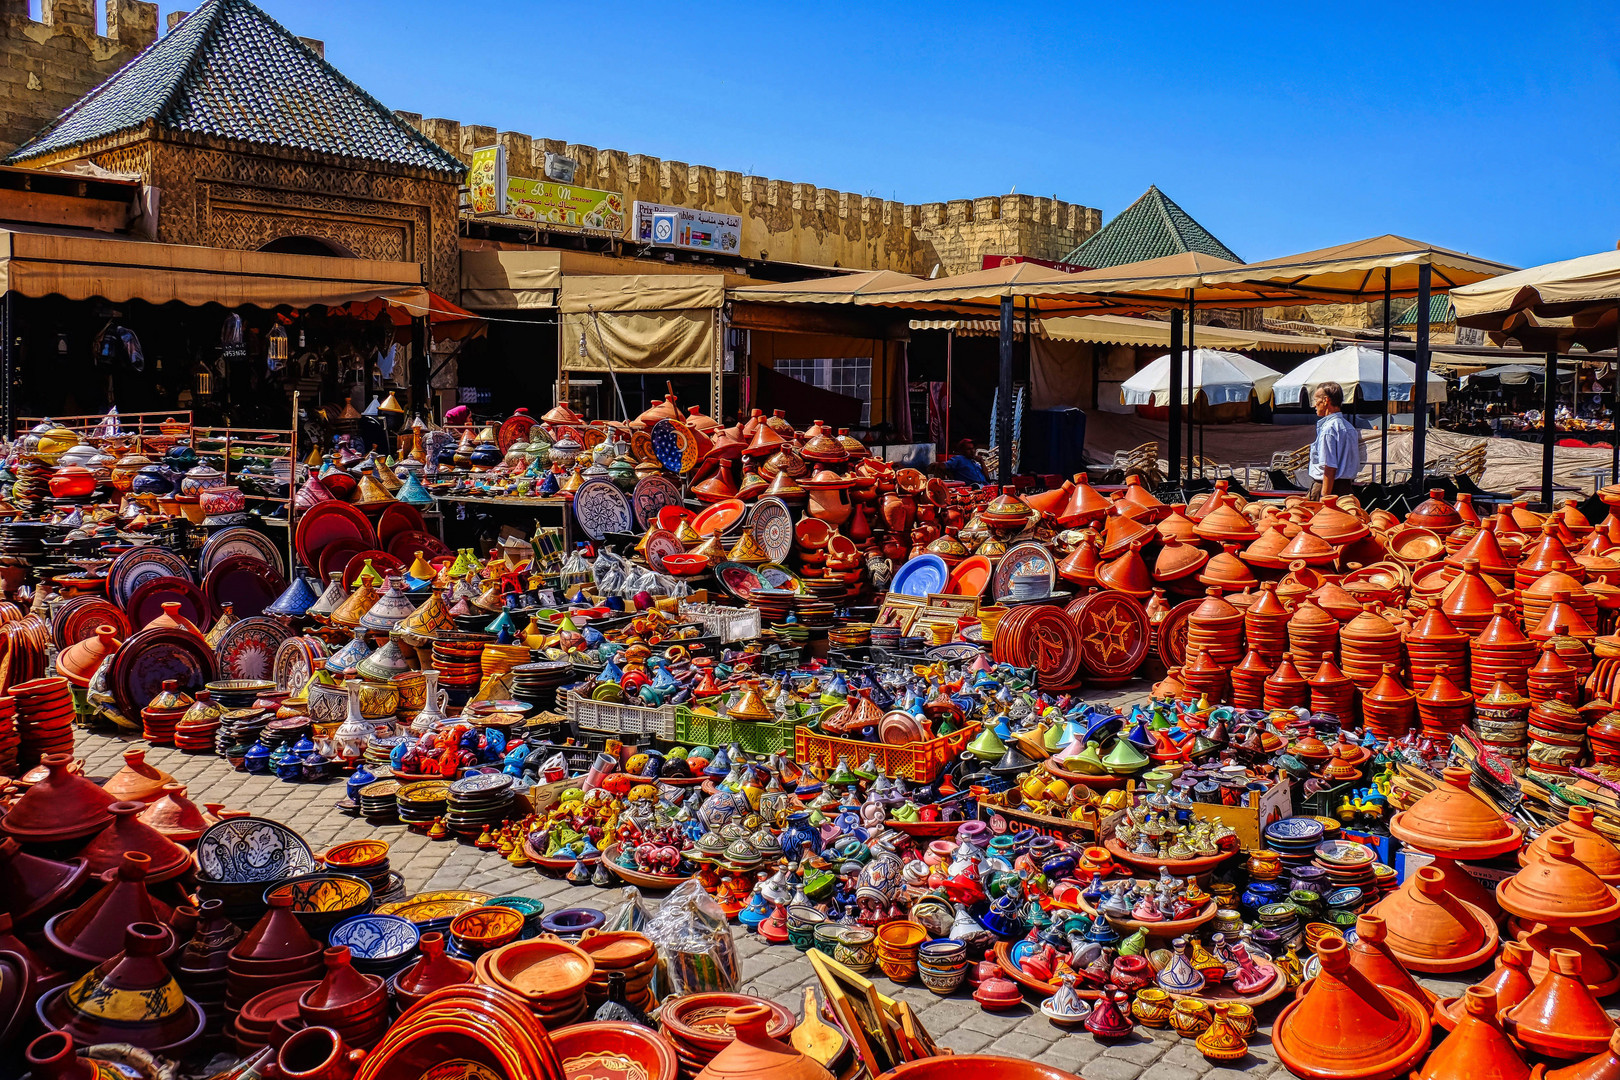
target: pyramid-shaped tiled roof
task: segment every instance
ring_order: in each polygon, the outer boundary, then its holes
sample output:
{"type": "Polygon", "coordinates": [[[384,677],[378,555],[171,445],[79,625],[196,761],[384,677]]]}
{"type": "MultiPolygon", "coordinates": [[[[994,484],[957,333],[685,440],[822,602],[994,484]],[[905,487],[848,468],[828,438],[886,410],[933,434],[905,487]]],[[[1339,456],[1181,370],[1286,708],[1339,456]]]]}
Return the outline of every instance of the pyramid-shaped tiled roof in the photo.
{"type": "MultiPolygon", "coordinates": [[[[1443,294],[1435,294],[1430,296],[1429,316],[1428,323],[1433,324],[1448,324],[1456,320],[1449,295],[1443,294]]],[[[1399,311],[1391,323],[1395,326],[1403,326],[1416,325],[1419,302],[1414,299],[1410,305],[1399,311]]]]}
{"type": "Polygon", "coordinates": [[[1062,261],[1091,268],[1105,268],[1190,252],[1202,253],[1241,263],[1241,259],[1155,186],[1151,186],[1142,196],[1064,257],[1062,261]]]}
{"type": "Polygon", "coordinates": [[[458,175],[466,170],[462,163],[404,122],[248,0],[206,0],[193,13],[7,158],[7,162],[25,162],[152,124],[162,129],[458,175]]]}

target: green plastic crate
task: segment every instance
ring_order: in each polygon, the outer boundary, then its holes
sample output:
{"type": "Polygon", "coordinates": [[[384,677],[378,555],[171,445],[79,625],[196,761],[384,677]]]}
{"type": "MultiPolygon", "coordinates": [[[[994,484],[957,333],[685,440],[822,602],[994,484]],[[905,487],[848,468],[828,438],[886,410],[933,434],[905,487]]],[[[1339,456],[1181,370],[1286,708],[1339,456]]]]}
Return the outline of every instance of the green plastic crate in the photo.
{"type": "Polygon", "coordinates": [[[684,706],[677,709],[675,719],[676,742],[686,746],[702,745],[712,747],[738,745],[749,754],[770,754],[783,753],[793,749],[796,725],[736,720],[694,711],[684,706]]]}

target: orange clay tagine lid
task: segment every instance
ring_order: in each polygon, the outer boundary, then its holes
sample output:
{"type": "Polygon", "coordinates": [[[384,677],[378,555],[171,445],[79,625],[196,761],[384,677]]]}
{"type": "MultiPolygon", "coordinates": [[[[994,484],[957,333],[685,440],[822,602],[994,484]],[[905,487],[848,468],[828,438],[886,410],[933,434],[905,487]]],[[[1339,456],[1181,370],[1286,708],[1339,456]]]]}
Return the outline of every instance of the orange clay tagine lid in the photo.
{"type": "Polygon", "coordinates": [[[1421,1004],[1432,1008],[1438,996],[1419,984],[1395,955],[1387,943],[1387,927],[1382,917],[1369,913],[1358,916],[1355,923],[1357,939],[1349,948],[1352,966],[1377,984],[1406,993],[1421,1004]]]}
{"type": "MultiPolygon", "coordinates": [[[[1529,994],[1536,984],[1529,973],[1533,952],[1529,946],[1516,942],[1507,942],[1498,956],[1496,965],[1491,974],[1477,984],[1478,988],[1490,990],[1496,997],[1498,1012],[1508,1010],[1529,994]]],[[[1437,1024],[1450,1029],[1463,1017],[1463,997],[1442,999],[1436,1006],[1433,1018],[1437,1024]]]]}
{"type": "Polygon", "coordinates": [[[1352,967],[1346,944],[1341,939],[1327,939],[1318,948],[1322,971],[1298,999],[1284,1008],[1273,1027],[1273,1044],[1283,1064],[1297,1076],[1338,1080],[1392,1080],[1415,1066],[1429,1050],[1431,1025],[1425,1008],[1406,994],[1377,985],[1352,967]]]}
{"type": "Polygon", "coordinates": [[[1140,553],[1140,544],[1132,543],[1126,552],[1114,559],[1099,566],[1096,572],[1097,581],[1107,589],[1124,593],[1136,599],[1144,599],[1152,594],[1154,584],[1140,553]]]}
{"type": "Polygon", "coordinates": [[[1471,775],[1467,768],[1449,768],[1443,771],[1441,783],[1406,810],[1396,814],[1389,824],[1390,833],[1403,842],[1433,854],[1469,859],[1482,859],[1518,850],[1523,842],[1523,830],[1506,819],[1470,789],[1471,775]]]}
{"type": "Polygon", "coordinates": [[[1386,922],[1388,946],[1402,964],[1413,971],[1441,973],[1467,970],[1485,961],[1495,952],[1499,941],[1498,929],[1490,916],[1482,909],[1451,894],[1446,887],[1444,873],[1432,866],[1424,866],[1398,889],[1379,902],[1372,911],[1386,922]]]}
{"type": "Polygon", "coordinates": [[[1499,883],[1496,890],[1497,902],[1505,909],[1523,918],[1556,926],[1585,926],[1609,921],[1620,915],[1620,893],[1575,859],[1573,839],[1552,830],[1539,853],[1511,877],[1499,883]]]}
{"type": "Polygon", "coordinates": [[[698,1080],[832,1080],[832,1074],[818,1062],[795,1047],[773,1038],[767,1030],[774,1014],[769,1006],[762,1004],[748,1004],[731,1010],[725,1017],[725,1023],[735,1031],[735,1039],[721,1050],[697,1075],[698,1080]]]}
{"type": "Polygon", "coordinates": [[[1563,1060],[1599,1053],[1607,1047],[1616,1030],[1616,1025],[1583,981],[1581,955],[1574,950],[1554,948],[1550,952],[1548,973],[1526,998],[1503,1015],[1504,1026],[1516,1042],[1532,1051],[1563,1060]]]}
{"type": "Polygon", "coordinates": [[[1572,842],[1574,860],[1611,886],[1620,885],[1620,852],[1611,841],[1593,827],[1595,812],[1589,806],[1572,806],[1569,811],[1568,820],[1543,833],[1530,843],[1520,855],[1520,865],[1526,865],[1547,855],[1549,841],[1556,836],[1563,836],[1572,842]]]}
{"type": "Polygon", "coordinates": [[[102,785],[104,791],[119,801],[151,802],[161,797],[165,785],[174,781],[174,777],[145,762],[146,750],[137,748],[130,748],[123,752],[124,766],[102,785]]]}
{"type": "Polygon", "coordinates": [[[1528,1080],[1533,1073],[1502,1028],[1495,991],[1486,988],[1470,987],[1464,991],[1462,1015],[1454,1030],[1436,1048],[1418,1071],[1413,1073],[1413,1080],[1528,1080]]]}

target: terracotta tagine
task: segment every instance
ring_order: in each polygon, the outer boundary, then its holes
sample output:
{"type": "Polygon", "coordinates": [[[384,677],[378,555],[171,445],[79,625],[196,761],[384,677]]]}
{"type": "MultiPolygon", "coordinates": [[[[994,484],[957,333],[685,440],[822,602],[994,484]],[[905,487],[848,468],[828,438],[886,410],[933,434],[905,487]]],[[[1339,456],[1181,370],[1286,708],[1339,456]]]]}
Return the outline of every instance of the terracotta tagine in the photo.
{"type": "Polygon", "coordinates": [[[1322,972],[1296,1000],[1283,1009],[1273,1026],[1273,1045],[1284,1065],[1297,1076],[1312,1080],[1394,1080],[1414,1067],[1429,1050],[1431,1025],[1425,1009],[1406,994],[1379,986],[1353,967],[1344,941],[1329,938],[1318,946],[1322,972]]]}
{"type": "Polygon", "coordinates": [[[54,861],[25,853],[17,841],[9,837],[0,838],[0,892],[18,930],[31,932],[75,894],[89,873],[86,861],[80,857],[68,862],[54,861]]]}
{"type": "Polygon", "coordinates": [[[1608,1048],[1591,1057],[1560,1069],[1543,1072],[1544,1080],[1617,1080],[1620,1076],[1620,1030],[1610,1037],[1608,1048]]]}
{"type": "Polygon", "coordinates": [[[1468,970],[1494,954],[1499,938],[1495,923],[1483,909],[1454,897],[1446,887],[1442,873],[1426,865],[1372,909],[1386,922],[1388,947],[1406,968],[1422,972],[1439,973],[1468,970]]]}
{"type": "Polygon", "coordinates": [[[1605,923],[1620,915],[1620,891],[1605,883],[1575,858],[1573,841],[1567,836],[1551,832],[1538,856],[1530,860],[1514,875],[1498,884],[1496,892],[1498,903],[1505,909],[1527,920],[1555,927],[1574,927],[1605,923]]]}
{"type": "Polygon", "coordinates": [[[81,851],[93,874],[99,874],[122,865],[124,853],[134,851],[146,854],[151,860],[147,879],[155,883],[167,881],[189,871],[192,865],[191,853],[150,826],[140,821],[139,816],[146,807],[144,803],[124,801],[112,804],[109,808],[114,820],[81,851]]]}
{"type": "Polygon", "coordinates": [[[141,821],[177,843],[188,844],[197,840],[205,830],[220,819],[210,810],[200,807],[189,799],[184,785],[172,782],[164,785],[161,796],[146,807],[139,816],[141,821]]]}
{"type": "Polygon", "coordinates": [[[1489,989],[1471,987],[1465,990],[1463,1015],[1456,1026],[1413,1075],[1414,1080],[1529,1080],[1532,1071],[1503,1030],[1495,993],[1489,989]]]}
{"type": "MultiPolygon", "coordinates": [[[[125,943],[125,929],[132,923],[165,924],[170,916],[169,909],[154,902],[147,889],[146,881],[150,860],[143,853],[129,852],[124,855],[122,863],[94,895],[77,907],[53,917],[45,926],[45,937],[55,950],[74,964],[74,971],[83,971],[106,961],[123,950],[125,943]]],[[[160,954],[167,955],[175,946],[172,932],[163,924],[163,931],[168,938],[160,954]]]]}
{"type": "Polygon", "coordinates": [[[201,1009],[182,992],[159,957],[171,937],[165,928],[153,923],[133,923],[126,929],[125,950],[68,986],[58,988],[39,1001],[37,1012],[46,1025],[67,1032],[77,1043],[126,1043],[148,1051],[179,1057],[201,1033],[206,1020],[201,1009]]]}
{"type": "Polygon", "coordinates": [[[119,801],[153,802],[161,796],[164,786],[172,782],[174,777],[145,762],[146,750],[131,747],[123,752],[124,766],[101,786],[104,791],[119,801]]]}
{"type": "Polygon", "coordinates": [[[1520,865],[1526,865],[1548,854],[1550,840],[1557,836],[1565,837],[1573,843],[1572,854],[1575,861],[1611,886],[1620,886],[1620,852],[1611,841],[1593,827],[1595,812],[1588,806],[1572,806],[1568,813],[1568,820],[1544,832],[1529,844],[1520,854],[1520,865]]]}
{"type": "MultiPolygon", "coordinates": [[[[1529,970],[1532,953],[1528,947],[1516,942],[1506,942],[1492,972],[1476,986],[1493,992],[1499,1012],[1504,1012],[1528,996],[1535,984],[1529,970]]],[[[1444,998],[1435,1005],[1433,1017],[1436,1024],[1449,1030],[1461,1019],[1463,997],[1444,998]]]]}
{"type": "Polygon", "coordinates": [[[1374,914],[1359,915],[1355,924],[1358,939],[1349,948],[1352,966],[1379,985],[1404,992],[1426,1007],[1434,1008],[1438,996],[1417,982],[1386,943],[1387,928],[1382,917],[1374,914]]]}
{"type": "Polygon", "coordinates": [[[117,651],[121,644],[116,635],[116,628],[111,625],[98,625],[93,635],[63,649],[57,656],[56,672],[78,687],[87,687],[103,660],[117,651]]]}
{"type": "Polygon", "coordinates": [[[1598,1053],[1605,1049],[1617,1027],[1583,981],[1580,955],[1572,950],[1556,949],[1552,952],[1549,972],[1525,999],[1503,1014],[1504,1027],[1518,1044],[1536,1053],[1561,1060],[1570,1060],[1598,1053]]]}
{"type": "Polygon", "coordinates": [[[72,770],[71,755],[45,755],[41,762],[47,771],[46,777],[29,788],[0,820],[0,830],[26,843],[50,844],[88,837],[101,831],[112,819],[109,807],[116,801],[98,786],[72,770]]]}
{"type": "Polygon", "coordinates": [[[832,1074],[818,1062],[791,1045],[782,1042],[769,1035],[768,1028],[775,1015],[767,1005],[751,1004],[732,1009],[725,1017],[725,1023],[733,1029],[735,1036],[697,1075],[697,1080],[757,1080],[768,1077],[772,1080],[832,1080],[832,1074]]]}
{"type": "Polygon", "coordinates": [[[1518,850],[1523,842],[1523,830],[1505,818],[1472,792],[1470,770],[1463,768],[1450,768],[1442,773],[1442,782],[1407,810],[1396,814],[1390,821],[1389,830],[1399,840],[1430,853],[1469,859],[1483,859],[1518,850]]]}
{"type": "Polygon", "coordinates": [[[422,935],[418,945],[421,955],[416,962],[393,979],[394,991],[404,1006],[408,1008],[434,991],[450,986],[471,982],[473,974],[473,963],[445,954],[445,940],[442,934],[430,932],[422,935]]]}

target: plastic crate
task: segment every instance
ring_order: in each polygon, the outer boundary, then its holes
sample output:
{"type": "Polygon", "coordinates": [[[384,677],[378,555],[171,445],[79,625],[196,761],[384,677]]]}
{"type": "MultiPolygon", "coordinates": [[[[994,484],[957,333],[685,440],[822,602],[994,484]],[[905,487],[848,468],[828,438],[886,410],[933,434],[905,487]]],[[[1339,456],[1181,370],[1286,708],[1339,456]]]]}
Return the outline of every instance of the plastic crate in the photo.
{"type": "Polygon", "coordinates": [[[652,707],[601,702],[570,692],[567,696],[566,715],[578,730],[627,737],[646,737],[671,741],[675,739],[675,705],[652,707]]]}
{"type": "Polygon", "coordinates": [[[709,633],[717,635],[722,643],[750,640],[761,636],[761,614],[758,608],[738,608],[696,603],[680,604],[679,614],[685,620],[702,624],[709,633]]]}
{"type": "Polygon", "coordinates": [[[833,768],[840,756],[847,757],[852,765],[858,765],[874,756],[879,766],[891,776],[931,783],[945,766],[956,759],[979,730],[979,723],[970,723],[959,731],[927,741],[897,746],[818,734],[803,727],[795,729],[794,760],[802,765],[816,765],[833,768]]]}
{"type": "Polygon", "coordinates": [[[738,745],[747,753],[761,755],[783,753],[793,748],[796,725],[737,720],[692,710],[683,706],[676,711],[676,741],[686,746],[701,745],[712,747],[738,745]]]}

